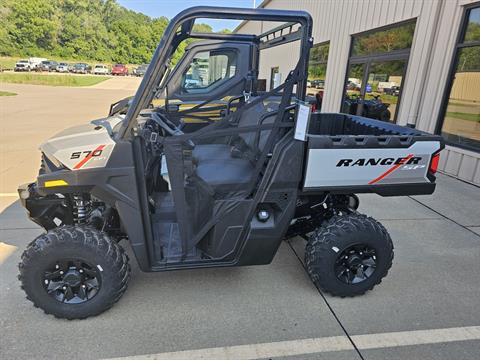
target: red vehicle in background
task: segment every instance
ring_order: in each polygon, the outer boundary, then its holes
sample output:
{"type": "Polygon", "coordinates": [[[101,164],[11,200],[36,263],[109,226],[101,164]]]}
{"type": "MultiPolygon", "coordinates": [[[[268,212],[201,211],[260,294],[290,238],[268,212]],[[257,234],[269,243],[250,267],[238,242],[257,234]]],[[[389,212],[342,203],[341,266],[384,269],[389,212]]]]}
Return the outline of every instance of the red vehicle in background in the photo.
{"type": "Polygon", "coordinates": [[[124,76],[128,75],[128,71],[127,67],[123,64],[115,64],[112,69],[111,74],[114,75],[124,76]]]}

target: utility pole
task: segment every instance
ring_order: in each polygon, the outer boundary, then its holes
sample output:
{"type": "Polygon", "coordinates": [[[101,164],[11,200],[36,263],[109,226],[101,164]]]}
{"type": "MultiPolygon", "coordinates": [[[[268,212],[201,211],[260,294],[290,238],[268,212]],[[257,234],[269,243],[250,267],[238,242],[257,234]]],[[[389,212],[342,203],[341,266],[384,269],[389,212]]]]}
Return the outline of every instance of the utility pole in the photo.
{"type": "Polygon", "coordinates": [[[253,8],[256,8],[256,0],[253,0],[253,8]]]}

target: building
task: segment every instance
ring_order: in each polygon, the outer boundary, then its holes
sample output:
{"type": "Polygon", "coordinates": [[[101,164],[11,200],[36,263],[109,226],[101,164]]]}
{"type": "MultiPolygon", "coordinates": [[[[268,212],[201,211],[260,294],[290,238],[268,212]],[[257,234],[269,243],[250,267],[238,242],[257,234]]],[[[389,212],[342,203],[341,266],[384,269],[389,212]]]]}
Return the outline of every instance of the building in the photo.
{"type": "MultiPolygon", "coordinates": [[[[262,8],[289,9],[302,9],[308,11],[314,19],[314,44],[310,57],[308,93],[316,98],[322,112],[348,112],[407,125],[432,133],[442,134],[448,144],[442,154],[439,169],[446,173],[480,186],[480,2],[468,0],[265,0],[258,6],[262,8]]],[[[298,52],[292,48],[299,45],[292,42],[287,52],[284,46],[265,50],[266,54],[261,59],[259,79],[266,79],[267,86],[274,87],[296,63],[298,52]]],[[[269,24],[256,21],[243,21],[235,31],[241,33],[260,33],[268,30],[269,24]]]]}

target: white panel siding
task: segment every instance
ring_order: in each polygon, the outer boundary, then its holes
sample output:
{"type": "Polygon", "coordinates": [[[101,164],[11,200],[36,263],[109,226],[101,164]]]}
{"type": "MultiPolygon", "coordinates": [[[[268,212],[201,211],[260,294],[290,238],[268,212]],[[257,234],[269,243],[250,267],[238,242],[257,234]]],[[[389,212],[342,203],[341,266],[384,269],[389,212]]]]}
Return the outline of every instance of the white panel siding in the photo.
{"type": "Polygon", "coordinates": [[[478,161],[476,172],[474,177],[473,182],[474,183],[478,185],[480,185],[480,161],[478,161]]]}
{"type": "Polygon", "coordinates": [[[468,181],[473,181],[474,176],[478,165],[479,159],[464,154],[460,163],[458,175],[456,175],[460,178],[465,179],[468,181]]]}
{"type": "Polygon", "coordinates": [[[477,153],[470,151],[457,148],[448,145],[442,152],[440,156],[439,170],[447,174],[475,184],[480,186],[480,159],[477,153]]]}
{"type": "MultiPolygon", "coordinates": [[[[398,123],[404,125],[408,123],[415,124],[417,128],[433,133],[436,128],[448,75],[463,12],[463,6],[476,0],[272,0],[266,3],[265,8],[306,10],[314,19],[313,35],[315,44],[330,41],[330,46],[322,111],[327,112],[340,112],[351,41],[351,35],[409,19],[416,19],[416,27],[408,67],[403,83],[401,104],[398,109],[398,123]]],[[[480,154],[448,146],[442,153],[440,167],[442,171],[480,185],[480,154]]],[[[267,50],[262,53],[260,67],[260,78],[266,79],[269,85],[271,68],[278,65],[283,81],[298,59],[298,44],[291,44],[267,50]]],[[[247,22],[238,31],[242,33],[258,33],[274,26],[267,23],[263,24],[247,22]]]]}

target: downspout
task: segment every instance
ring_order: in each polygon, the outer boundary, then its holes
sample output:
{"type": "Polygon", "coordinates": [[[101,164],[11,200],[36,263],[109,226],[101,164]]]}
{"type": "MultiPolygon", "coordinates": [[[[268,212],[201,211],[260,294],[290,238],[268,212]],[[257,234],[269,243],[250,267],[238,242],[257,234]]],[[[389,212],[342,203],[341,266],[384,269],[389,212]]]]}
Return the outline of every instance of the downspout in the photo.
{"type": "MultiPolygon", "coordinates": [[[[418,119],[419,115],[420,105],[422,101],[426,95],[427,87],[427,78],[429,74],[429,69],[431,68],[433,56],[433,51],[434,45],[437,39],[437,35],[440,24],[440,15],[442,10],[443,4],[442,0],[435,3],[436,4],[433,31],[429,41],[428,48],[426,66],[425,70],[421,79],[420,92],[421,96],[416,99],[413,110],[413,116],[409,116],[407,120],[407,126],[415,129],[418,119]]],[[[412,114],[412,112],[409,113],[412,114]]]]}

